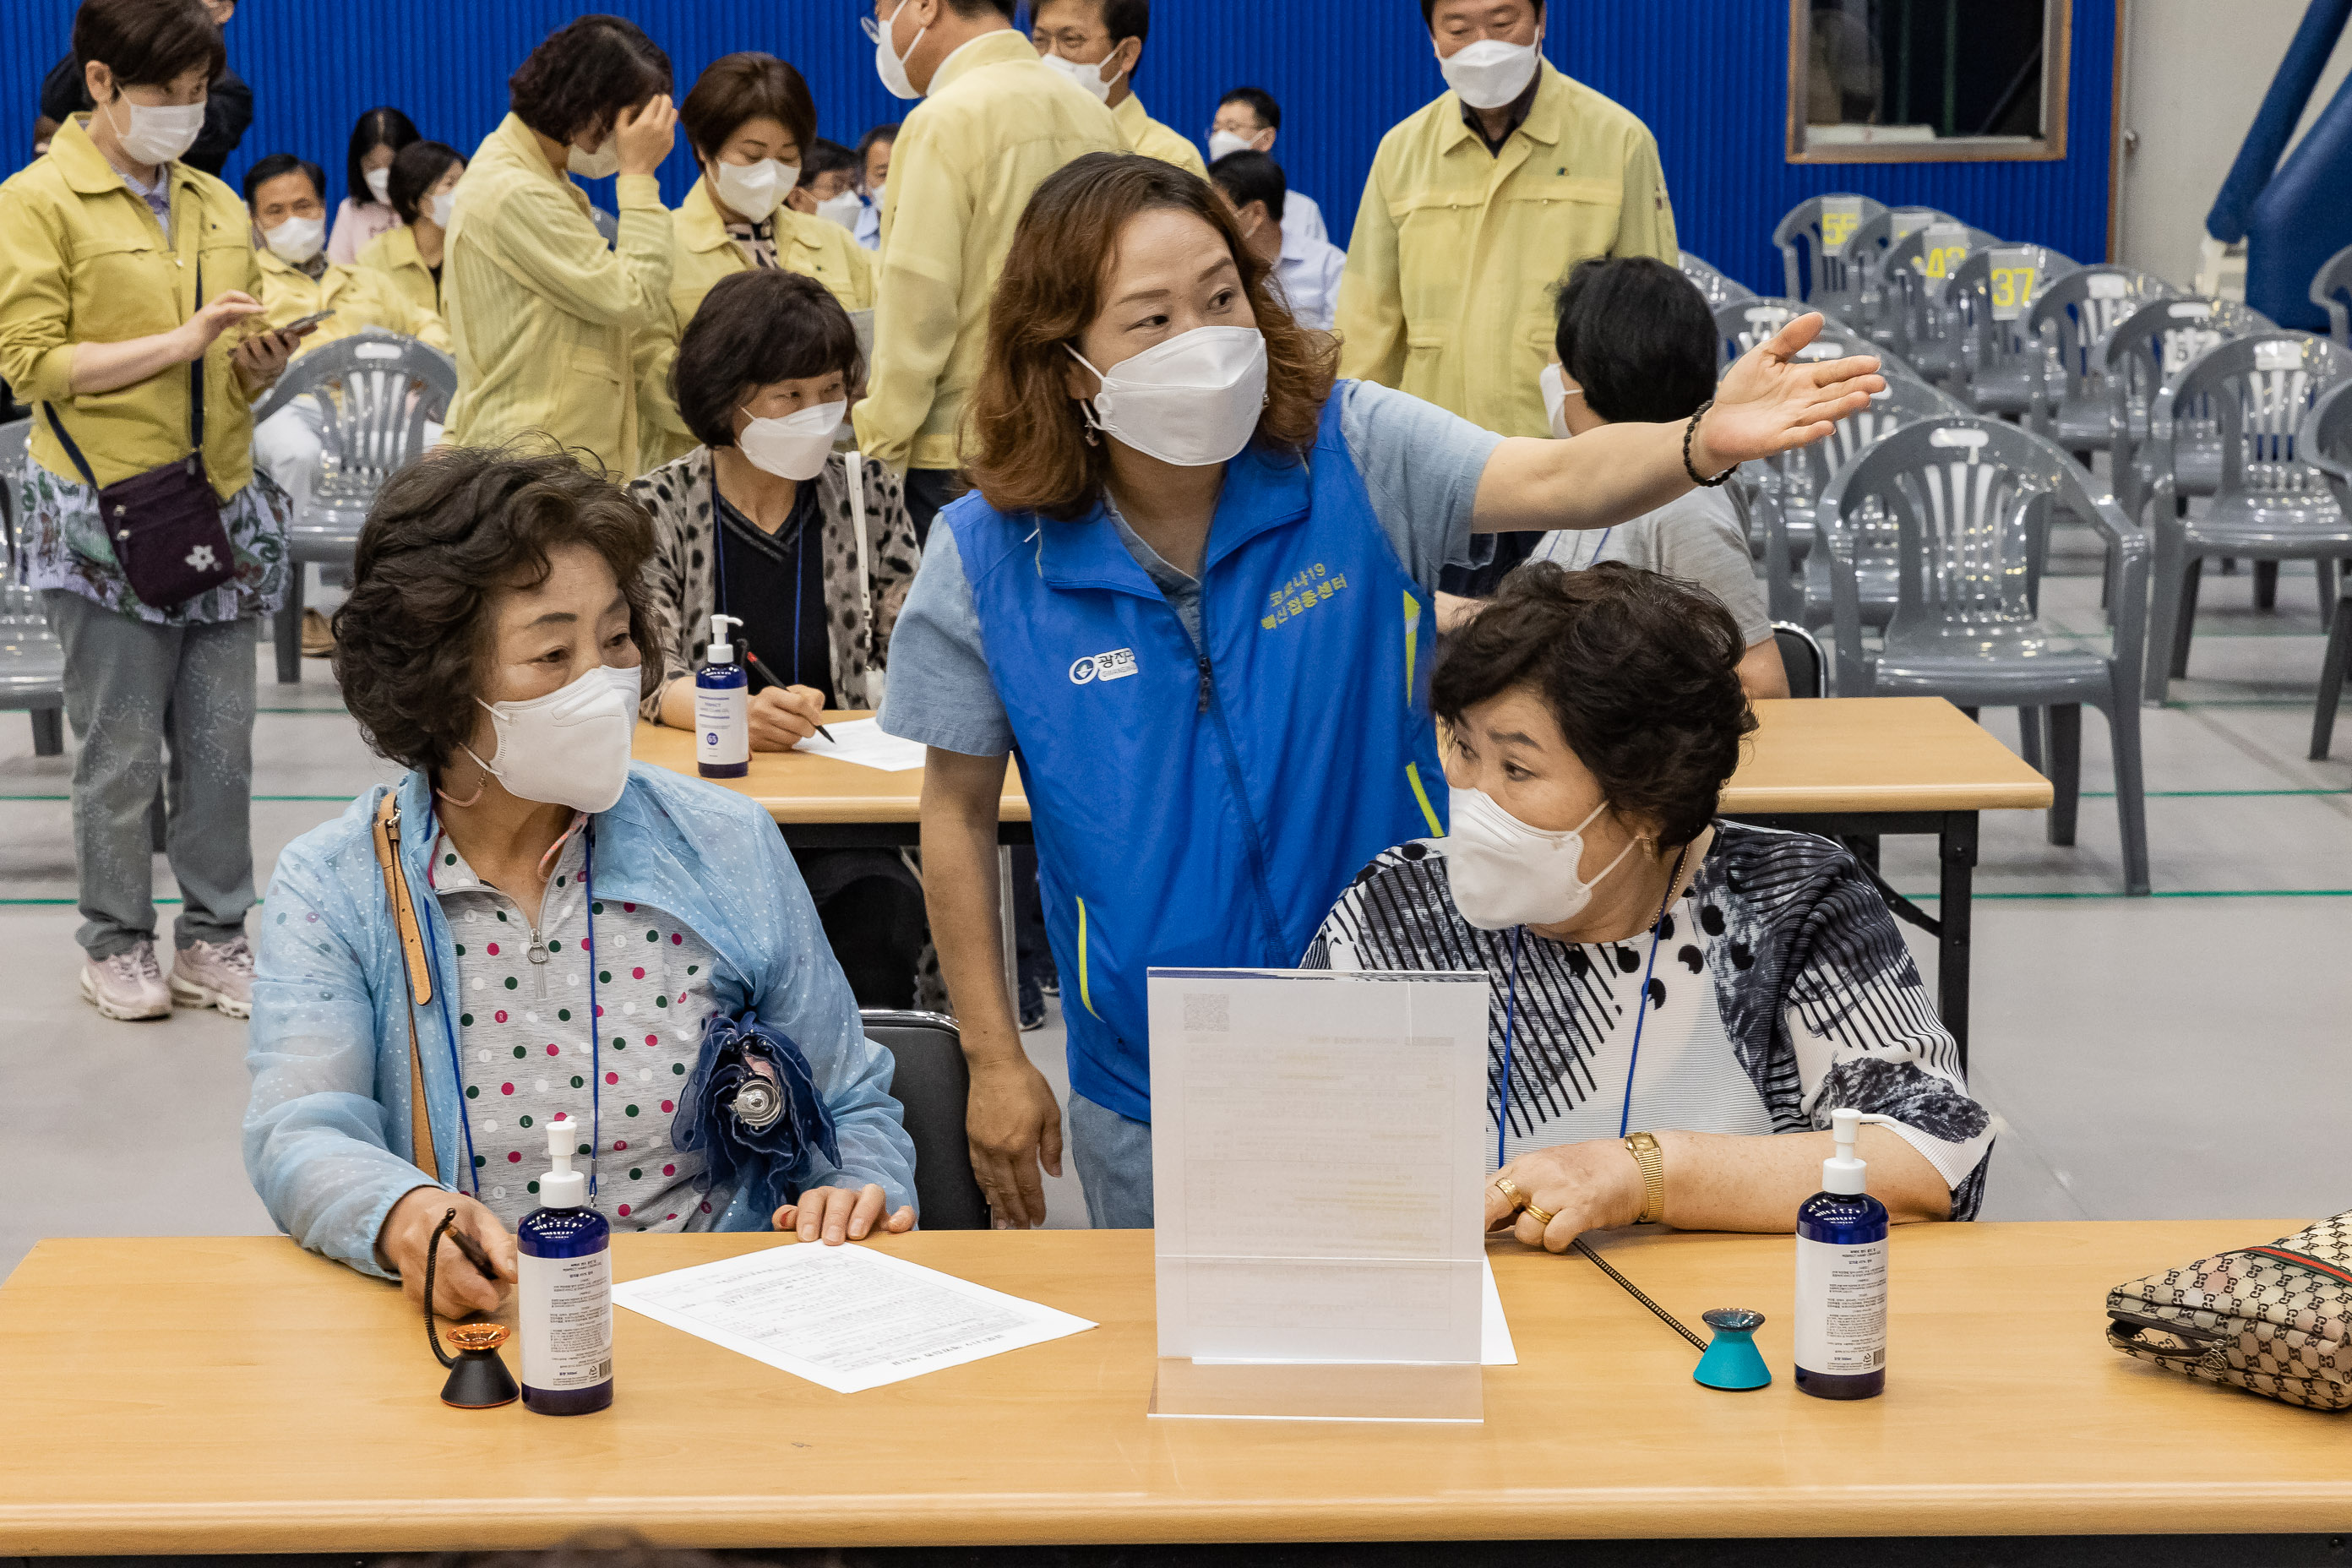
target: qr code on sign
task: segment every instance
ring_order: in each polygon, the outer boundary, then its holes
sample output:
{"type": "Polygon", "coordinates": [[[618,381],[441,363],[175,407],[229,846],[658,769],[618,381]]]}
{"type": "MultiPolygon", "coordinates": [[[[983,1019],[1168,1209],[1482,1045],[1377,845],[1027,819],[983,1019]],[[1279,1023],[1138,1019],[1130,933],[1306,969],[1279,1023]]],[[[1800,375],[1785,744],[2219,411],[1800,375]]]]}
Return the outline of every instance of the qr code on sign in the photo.
{"type": "Polygon", "coordinates": [[[1225,994],[1187,994],[1183,998],[1185,1029],[1189,1032],[1230,1032],[1228,1010],[1229,996],[1225,994]]]}

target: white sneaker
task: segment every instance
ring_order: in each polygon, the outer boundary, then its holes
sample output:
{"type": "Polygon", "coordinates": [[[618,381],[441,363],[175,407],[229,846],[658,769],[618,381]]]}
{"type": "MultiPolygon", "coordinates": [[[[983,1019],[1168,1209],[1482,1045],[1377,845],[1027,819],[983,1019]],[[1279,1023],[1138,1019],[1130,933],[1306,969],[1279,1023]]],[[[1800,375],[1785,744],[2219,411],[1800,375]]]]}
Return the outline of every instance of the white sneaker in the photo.
{"type": "Polygon", "coordinates": [[[169,997],[178,1005],[195,1008],[213,1007],[236,1019],[251,1016],[254,961],[247,939],[239,936],[219,944],[197,941],[178,951],[170,982],[169,997]]]}
{"type": "Polygon", "coordinates": [[[81,995],[108,1017],[126,1022],[167,1017],[173,1010],[173,997],[161,974],[152,941],[144,941],[131,949],[103,960],[86,959],[79,981],[81,995]]]}

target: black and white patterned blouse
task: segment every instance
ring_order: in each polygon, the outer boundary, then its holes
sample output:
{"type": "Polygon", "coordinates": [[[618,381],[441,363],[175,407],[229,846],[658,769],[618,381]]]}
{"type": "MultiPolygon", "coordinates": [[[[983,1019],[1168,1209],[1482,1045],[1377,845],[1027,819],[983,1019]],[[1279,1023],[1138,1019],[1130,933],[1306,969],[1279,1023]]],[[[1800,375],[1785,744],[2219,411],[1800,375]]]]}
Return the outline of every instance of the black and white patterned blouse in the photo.
{"type": "Polygon", "coordinates": [[[1755,1135],[1827,1129],[1832,1109],[1852,1108],[1897,1118],[1896,1131],[1935,1166],[1951,1187],[1951,1218],[1973,1218],[1979,1205],[1993,1134],[1989,1114],[1966,1090],[1955,1047],[1880,896],[1845,848],[1820,837],[1722,822],[1692,885],[1659,925],[1637,1061],[1633,1012],[1651,949],[1650,932],[1619,943],[1562,943],[1525,931],[1480,930],[1461,918],[1451,895],[1442,839],[1411,842],[1382,853],[1339,899],[1302,963],[1308,969],[1486,971],[1490,978],[1489,1108],[1501,1119],[1507,1011],[1514,1015],[1506,1142],[1507,1154],[1648,1129],[1755,1135]]]}

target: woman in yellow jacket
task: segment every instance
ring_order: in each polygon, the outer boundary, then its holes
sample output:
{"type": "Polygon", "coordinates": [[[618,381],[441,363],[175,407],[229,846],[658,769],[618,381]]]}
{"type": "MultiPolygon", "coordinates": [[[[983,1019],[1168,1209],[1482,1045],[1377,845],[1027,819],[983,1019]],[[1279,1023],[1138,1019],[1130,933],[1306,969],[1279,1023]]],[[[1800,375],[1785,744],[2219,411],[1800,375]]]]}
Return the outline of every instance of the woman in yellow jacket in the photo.
{"type": "Polygon", "coordinates": [[[373,239],[359,253],[358,267],[383,276],[393,289],[418,310],[445,316],[444,289],[446,232],[454,213],[456,187],[466,170],[465,161],[454,149],[436,142],[420,141],[402,149],[393,163],[388,182],[388,201],[400,224],[373,239]]]}
{"type": "Polygon", "coordinates": [[[180,162],[202,126],[209,83],[226,68],[220,32],[199,0],[84,0],[72,36],[95,110],[59,127],[48,153],[0,186],[0,376],[37,410],[17,512],[22,566],[64,648],[66,710],[79,740],[72,796],[85,997],[110,1018],[163,1018],[178,1004],[249,1015],[252,969],[243,922],[255,900],[250,846],[250,783],[257,617],[278,607],[286,578],[284,498],[253,471],[251,404],[282,372],[296,338],[262,326],[248,216],[235,191],[180,162]],[[148,813],[162,783],[165,739],[172,752],[166,852],[184,900],[168,985],[156,956],[148,813]],[[200,489],[155,501],[152,486],[177,481],[193,456],[200,489]],[[149,487],[110,490],[148,475],[149,487]]]}
{"type": "Polygon", "coordinates": [[[668,393],[668,376],[678,342],[713,285],[732,273],[763,268],[799,273],[819,281],[854,316],[875,306],[875,271],[872,258],[842,226],[782,205],[796,184],[803,154],[816,141],[816,114],[808,87],[795,68],[770,54],[740,53],[721,58],[706,69],[680,108],[680,122],[704,172],[677,211],[667,331],[638,357],[638,383],[646,471],[674,460],[699,444],[682,421],[668,393]]]}
{"type": "Polygon", "coordinates": [[[458,183],[447,237],[444,299],[460,379],[446,436],[453,446],[496,446],[526,432],[541,432],[604,470],[633,475],[640,439],[631,378],[639,344],[666,323],[674,239],[655,173],[676,142],[668,58],[637,26],[617,16],[591,15],[559,29],[541,44],[509,80],[511,112],[481,145],[458,183]],[[566,172],[593,179],[617,174],[618,239],[611,250],[596,229],[588,199],[566,172]]]}

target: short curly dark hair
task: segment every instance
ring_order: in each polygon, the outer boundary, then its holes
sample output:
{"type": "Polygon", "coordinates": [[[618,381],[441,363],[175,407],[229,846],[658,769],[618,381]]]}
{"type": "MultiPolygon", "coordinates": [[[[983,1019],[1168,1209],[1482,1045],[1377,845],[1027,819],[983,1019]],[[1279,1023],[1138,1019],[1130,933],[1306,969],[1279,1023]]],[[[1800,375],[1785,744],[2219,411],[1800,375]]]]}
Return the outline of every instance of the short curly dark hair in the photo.
{"type": "Polygon", "coordinates": [[[630,636],[645,658],[642,690],[649,692],[659,676],[658,646],[640,572],[654,549],[653,521],[642,504],[567,452],[511,447],[445,449],[396,473],[382,489],[359,535],[351,594],[333,617],[333,667],[348,707],[377,753],[404,766],[438,772],[473,732],[483,664],[492,637],[491,607],[499,591],[544,581],[551,550],[585,543],[610,563],[628,605],[630,636]]]}
{"type": "Polygon", "coordinates": [[[617,16],[596,14],[580,16],[542,40],[509,79],[510,109],[526,126],[560,142],[570,142],[584,131],[610,132],[621,112],[672,89],[672,67],[667,54],[635,24],[617,16]]]}
{"type": "Polygon", "coordinates": [[[1747,647],[1735,619],[1704,587],[1612,561],[1573,573],[1549,562],[1529,562],[1506,576],[1496,597],[1448,639],[1433,677],[1433,707],[1446,723],[1459,723],[1466,710],[1518,686],[1531,687],[1551,712],[1568,745],[1600,784],[1606,802],[1621,813],[1654,821],[1663,847],[1686,846],[1706,828],[1756,721],[1736,671],[1747,647]]]}

